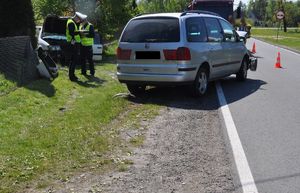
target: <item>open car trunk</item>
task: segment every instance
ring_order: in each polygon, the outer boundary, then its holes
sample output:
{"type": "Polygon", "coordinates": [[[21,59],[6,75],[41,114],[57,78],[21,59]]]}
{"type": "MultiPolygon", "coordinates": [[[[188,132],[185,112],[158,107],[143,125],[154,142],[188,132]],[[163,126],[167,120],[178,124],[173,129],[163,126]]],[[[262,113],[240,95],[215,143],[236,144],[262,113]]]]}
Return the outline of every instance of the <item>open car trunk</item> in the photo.
{"type": "Polygon", "coordinates": [[[46,17],[46,18],[43,25],[41,36],[40,38],[45,41],[50,45],[48,50],[49,54],[49,56],[55,60],[53,61],[59,62],[64,65],[65,63],[65,55],[67,47],[66,34],[66,26],[68,18],[66,17],[59,17],[55,15],[50,15],[46,17]]]}
{"type": "Polygon", "coordinates": [[[66,25],[68,18],[60,17],[59,17],[55,15],[51,15],[47,16],[44,22],[43,27],[43,33],[51,34],[64,35],[65,37],[66,31],[66,25]]]}

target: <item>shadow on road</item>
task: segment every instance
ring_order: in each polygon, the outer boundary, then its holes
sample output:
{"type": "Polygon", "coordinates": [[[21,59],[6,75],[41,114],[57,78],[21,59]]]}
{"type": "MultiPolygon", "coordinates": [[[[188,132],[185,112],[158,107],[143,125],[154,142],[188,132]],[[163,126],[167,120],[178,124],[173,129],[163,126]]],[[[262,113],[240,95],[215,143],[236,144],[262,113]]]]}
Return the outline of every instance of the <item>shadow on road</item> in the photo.
{"type": "Polygon", "coordinates": [[[146,94],[142,97],[137,97],[139,98],[128,96],[128,100],[135,103],[144,104],[156,104],[162,106],[172,107],[176,108],[196,110],[214,110],[218,109],[218,104],[214,84],[213,82],[209,87],[206,95],[202,97],[194,97],[192,96],[188,86],[168,87],[153,87],[147,90],[146,89],[146,94]]]}
{"type": "Polygon", "coordinates": [[[233,103],[242,99],[258,91],[259,90],[265,90],[265,89],[261,87],[264,85],[268,83],[262,80],[250,79],[248,79],[244,82],[240,82],[236,81],[234,77],[229,77],[220,81],[223,88],[224,93],[228,104],[233,103]]]}
{"type": "MultiPolygon", "coordinates": [[[[171,87],[152,87],[146,91],[145,95],[141,97],[128,96],[127,99],[132,102],[140,104],[156,104],[162,106],[172,107],[176,108],[196,110],[215,110],[219,108],[218,100],[214,83],[211,83],[205,96],[199,97],[193,97],[188,87],[189,86],[171,87]]],[[[242,99],[252,94],[258,90],[263,90],[261,86],[268,83],[261,80],[248,79],[247,81],[243,82],[236,82],[235,78],[229,77],[221,80],[221,82],[228,104],[242,99]]]]}

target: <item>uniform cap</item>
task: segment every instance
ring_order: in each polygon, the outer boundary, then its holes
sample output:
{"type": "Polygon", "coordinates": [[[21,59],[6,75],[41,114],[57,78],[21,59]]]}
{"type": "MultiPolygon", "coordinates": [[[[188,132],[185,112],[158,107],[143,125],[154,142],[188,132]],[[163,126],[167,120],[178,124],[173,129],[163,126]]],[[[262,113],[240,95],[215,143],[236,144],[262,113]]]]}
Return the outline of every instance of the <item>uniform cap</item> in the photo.
{"type": "Polygon", "coordinates": [[[80,17],[80,20],[85,20],[87,17],[88,16],[79,12],[75,12],[75,17],[76,15],[79,19],[80,17]]]}

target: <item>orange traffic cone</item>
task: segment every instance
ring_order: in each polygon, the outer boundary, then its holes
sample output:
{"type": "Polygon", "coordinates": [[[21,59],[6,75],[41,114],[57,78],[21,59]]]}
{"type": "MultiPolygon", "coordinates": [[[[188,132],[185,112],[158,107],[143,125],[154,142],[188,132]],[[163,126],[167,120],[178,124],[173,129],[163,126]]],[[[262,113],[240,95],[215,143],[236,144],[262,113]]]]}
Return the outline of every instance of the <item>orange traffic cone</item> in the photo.
{"type": "Polygon", "coordinates": [[[280,52],[278,52],[277,60],[275,66],[275,68],[282,68],[281,63],[281,61],[280,52]]]}
{"type": "Polygon", "coordinates": [[[252,51],[252,53],[256,53],[256,43],[254,41],[253,45],[251,53],[252,51]]]}

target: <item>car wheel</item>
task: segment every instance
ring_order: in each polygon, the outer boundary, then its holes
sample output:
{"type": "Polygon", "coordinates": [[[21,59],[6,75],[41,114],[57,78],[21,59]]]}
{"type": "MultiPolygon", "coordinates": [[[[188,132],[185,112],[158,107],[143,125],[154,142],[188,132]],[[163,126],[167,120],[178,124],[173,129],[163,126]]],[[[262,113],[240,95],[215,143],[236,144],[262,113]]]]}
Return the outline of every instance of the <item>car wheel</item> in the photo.
{"type": "Polygon", "coordinates": [[[142,96],[145,92],[146,86],[144,85],[139,85],[127,84],[127,87],[131,94],[135,96],[142,96]]]}
{"type": "Polygon", "coordinates": [[[193,92],[195,96],[202,96],[206,93],[208,86],[208,70],[206,68],[202,67],[201,67],[198,72],[195,80],[193,86],[193,92]]]}
{"type": "Polygon", "coordinates": [[[241,67],[239,71],[236,75],[236,79],[239,81],[245,81],[247,78],[248,67],[246,59],[245,58],[242,62],[242,63],[241,67]]]}

